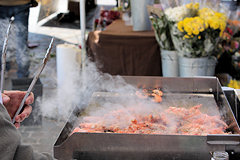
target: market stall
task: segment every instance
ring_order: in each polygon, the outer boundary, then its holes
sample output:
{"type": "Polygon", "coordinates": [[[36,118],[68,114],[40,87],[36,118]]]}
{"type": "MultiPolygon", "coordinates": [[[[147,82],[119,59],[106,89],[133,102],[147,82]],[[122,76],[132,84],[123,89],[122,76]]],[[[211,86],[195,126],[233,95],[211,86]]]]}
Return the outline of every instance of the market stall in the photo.
{"type": "MultiPolygon", "coordinates": [[[[77,87],[73,86],[66,88],[69,90],[75,87],[76,91],[75,94],[84,101],[75,108],[62,130],[54,145],[54,157],[58,159],[133,159],[139,160],[144,159],[182,159],[186,160],[199,159],[212,159],[216,154],[225,155],[231,160],[239,159],[240,155],[239,105],[239,100],[234,92],[224,92],[222,87],[217,78],[213,77],[203,78],[178,78],[180,77],[170,78],[162,77],[161,53],[160,52],[161,45],[156,39],[156,34],[153,30],[149,31],[133,31],[133,26],[126,25],[122,19],[116,20],[103,31],[96,31],[90,32],[85,46],[85,36],[81,36],[82,58],[86,68],[83,65],[82,71],[86,71],[78,82],[83,84],[77,87]],[[88,65],[85,60],[85,47],[87,54],[101,72],[95,75],[95,68],[87,69],[88,65]],[[108,86],[99,90],[98,86],[108,86]],[[105,72],[108,79],[98,80],[104,78],[105,72]],[[111,75],[121,75],[115,77],[111,75]]],[[[69,60],[58,64],[59,71],[63,71],[68,67],[74,67],[75,52],[70,58],[70,51],[66,51],[66,56],[62,54],[61,60],[69,60]]],[[[60,76],[64,78],[69,78],[69,81],[61,82],[63,84],[70,83],[75,84],[71,80],[72,77],[67,75],[72,71],[68,70],[60,76]]],[[[81,14],[82,35],[85,35],[85,14],[81,14]]],[[[85,0],[81,0],[81,12],[84,12],[85,0]]],[[[194,51],[188,55],[198,54],[198,50],[194,47],[194,51]]],[[[195,57],[199,58],[204,54],[201,52],[195,57]]],[[[73,94],[64,92],[68,96],[73,94]]],[[[198,34],[196,41],[200,39],[198,34]]],[[[167,67],[171,66],[170,62],[167,67]]],[[[78,77],[77,73],[74,77],[78,77]]],[[[67,103],[63,101],[59,103],[67,103]]]]}
{"type": "Polygon", "coordinates": [[[113,75],[118,75],[153,76],[161,76],[162,74],[161,67],[160,50],[154,35],[154,31],[142,31],[134,32],[132,26],[126,26],[123,20],[116,20],[103,31],[98,31],[90,32],[86,43],[87,47],[87,53],[90,58],[98,65],[99,70],[105,73],[109,73],[113,75]]]}

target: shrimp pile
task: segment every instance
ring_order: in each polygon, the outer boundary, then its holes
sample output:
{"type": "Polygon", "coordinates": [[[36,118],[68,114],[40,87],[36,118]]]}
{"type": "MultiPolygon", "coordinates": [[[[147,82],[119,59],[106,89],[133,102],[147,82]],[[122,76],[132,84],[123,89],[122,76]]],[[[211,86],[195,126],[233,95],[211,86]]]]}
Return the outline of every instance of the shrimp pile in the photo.
{"type": "Polygon", "coordinates": [[[155,102],[159,103],[163,101],[162,100],[163,93],[160,89],[156,88],[152,89],[143,89],[140,91],[136,91],[136,95],[140,98],[145,99],[150,98],[148,97],[152,98],[152,101],[155,102]]]}
{"type": "Polygon", "coordinates": [[[163,134],[186,135],[196,135],[219,134],[231,134],[226,132],[228,125],[218,116],[212,116],[202,113],[200,109],[202,105],[201,104],[188,108],[170,107],[166,109],[161,112],[153,112],[150,114],[136,114],[139,112],[135,112],[136,108],[130,108],[123,110],[122,109],[111,111],[101,116],[88,116],[84,117],[78,127],[75,128],[73,132],[79,132],[102,133],[113,133],[136,134],[163,134]]]}

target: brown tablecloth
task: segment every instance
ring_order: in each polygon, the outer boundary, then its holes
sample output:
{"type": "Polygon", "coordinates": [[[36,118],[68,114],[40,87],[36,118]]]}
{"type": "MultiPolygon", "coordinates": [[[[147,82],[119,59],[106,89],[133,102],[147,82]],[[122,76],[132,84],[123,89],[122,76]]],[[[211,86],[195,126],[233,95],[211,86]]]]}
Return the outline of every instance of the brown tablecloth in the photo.
{"type": "Polygon", "coordinates": [[[153,31],[139,32],[132,31],[132,26],[126,26],[122,20],[117,20],[107,27],[105,31],[95,31],[89,33],[86,46],[87,46],[87,53],[93,61],[95,61],[99,69],[103,72],[109,73],[113,75],[153,76],[162,76],[161,66],[160,51],[159,46],[155,38],[153,31]]]}

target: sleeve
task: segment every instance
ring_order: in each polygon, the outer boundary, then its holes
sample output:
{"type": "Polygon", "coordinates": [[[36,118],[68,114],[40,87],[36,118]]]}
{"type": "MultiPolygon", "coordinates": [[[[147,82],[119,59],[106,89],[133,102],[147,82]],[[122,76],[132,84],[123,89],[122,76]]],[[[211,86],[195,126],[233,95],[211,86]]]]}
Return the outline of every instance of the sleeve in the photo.
{"type": "Polygon", "coordinates": [[[20,134],[12,123],[9,115],[7,111],[3,105],[1,103],[0,106],[0,152],[1,150],[0,155],[1,159],[6,160],[14,159],[15,160],[48,160],[53,159],[48,155],[46,155],[38,153],[33,152],[33,150],[31,146],[22,145],[21,142],[21,138],[20,134]]]}

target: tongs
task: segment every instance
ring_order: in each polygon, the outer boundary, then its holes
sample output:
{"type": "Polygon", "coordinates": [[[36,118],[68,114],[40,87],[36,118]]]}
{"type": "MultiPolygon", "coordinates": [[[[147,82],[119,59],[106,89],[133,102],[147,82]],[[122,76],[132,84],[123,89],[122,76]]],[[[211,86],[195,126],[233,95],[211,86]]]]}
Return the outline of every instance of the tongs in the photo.
{"type": "Polygon", "coordinates": [[[2,53],[1,64],[2,62],[1,67],[1,84],[0,88],[2,94],[3,92],[4,80],[4,76],[6,64],[6,58],[7,46],[8,42],[9,34],[12,24],[14,20],[14,19],[13,15],[10,19],[8,29],[7,27],[7,31],[5,37],[3,46],[2,51],[2,53]]]}
{"type": "Polygon", "coordinates": [[[22,100],[20,105],[12,120],[13,123],[15,123],[15,119],[18,114],[22,111],[24,105],[27,98],[31,92],[38,79],[46,64],[50,56],[50,55],[53,45],[54,38],[52,38],[48,48],[45,56],[41,65],[37,71],[27,91],[27,92],[22,100]]]}

